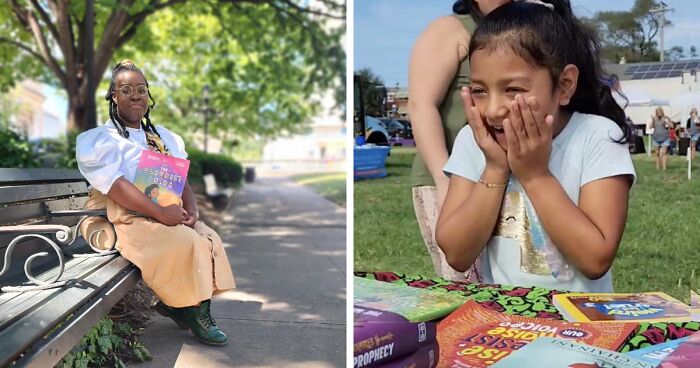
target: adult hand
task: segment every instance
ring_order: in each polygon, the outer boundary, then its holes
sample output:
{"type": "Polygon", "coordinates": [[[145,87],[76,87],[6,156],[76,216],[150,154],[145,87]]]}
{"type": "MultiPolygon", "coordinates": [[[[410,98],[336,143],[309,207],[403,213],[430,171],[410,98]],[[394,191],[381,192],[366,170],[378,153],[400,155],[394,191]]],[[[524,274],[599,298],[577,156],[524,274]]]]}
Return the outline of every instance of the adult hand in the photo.
{"type": "Polygon", "coordinates": [[[187,210],[187,215],[185,219],[183,220],[182,224],[193,228],[196,222],[198,221],[199,217],[198,211],[195,211],[187,210]]]}
{"type": "Polygon", "coordinates": [[[505,151],[492,136],[487,129],[478,110],[474,105],[470,92],[466,87],[463,87],[461,93],[462,100],[468,121],[471,126],[476,143],[485,155],[486,163],[486,167],[506,173],[510,171],[507,155],[505,151]]]}
{"type": "Polygon", "coordinates": [[[172,226],[180,224],[185,220],[188,214],[183,208],[176,204],[172,204],[161,208],[160,214],[157,220],[165,225],[172,226]]]}
{"type": "Polygon", "coordinates": [[[553,116],[544,114],[540,109],[539,103],[535,97],[531,97],[526,101],[522,95],[518,94],[512,102],[509,117],[504,120],[504,129],[508,147],[507,156],[509,165],[515,177],[524,185],[530,180],[550,175],[548,165],[552,147],[553,125],[553,116]]]}

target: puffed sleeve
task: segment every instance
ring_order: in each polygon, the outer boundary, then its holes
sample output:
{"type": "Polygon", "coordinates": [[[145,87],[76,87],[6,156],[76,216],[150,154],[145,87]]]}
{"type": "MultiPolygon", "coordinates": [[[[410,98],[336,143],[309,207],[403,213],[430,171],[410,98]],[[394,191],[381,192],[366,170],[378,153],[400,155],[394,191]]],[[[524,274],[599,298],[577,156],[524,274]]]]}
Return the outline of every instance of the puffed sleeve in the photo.
{"type": "Polygon", "coordinates": [[[108,133],[99,127],[82,133],[77,137],[76,144],[76,156],[79,169],[81,173],[87,180],[91,186],[104,194],[108,193],[115,181],[124,174],[120,169],[122,161],[121,151],[115,141],[111,139],[108,133]]]}

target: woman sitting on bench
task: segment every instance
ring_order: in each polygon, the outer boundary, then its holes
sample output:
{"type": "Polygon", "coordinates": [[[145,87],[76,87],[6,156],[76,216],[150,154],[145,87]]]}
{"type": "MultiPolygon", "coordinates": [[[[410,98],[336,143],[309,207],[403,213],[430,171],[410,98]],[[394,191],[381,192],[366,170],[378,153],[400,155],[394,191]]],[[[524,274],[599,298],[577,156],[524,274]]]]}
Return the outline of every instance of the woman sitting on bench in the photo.
{"type": "MultiPolygon", "coordinates": [[[[210,314],[210,300],[212,296],[235,287],[232,272],[220,238],[214,231],[198,220],[198,209],[192,189],[186,183],[182,196],[182,205],[160,206],[132,184],[141,154],[146,149],[184,159],[187,155],[182,138],[160,125],[156,127],[150,122],[149,111],[155,104],[148,90],[148,83],[142,71],[126,59],[115,66],[106,99],[109,103],[110,118],[105,124],[80,134],[77,139],[76,151],[79,169],[91,185],[87,207],[91,209],[107,209],[108,220],[114,225],[118,239],[116,246],[122,256],[133,263],[140,269],[145,282],[161,300],[154,307],[159,313],[174,320],[179,326],[190,330],[201,342],[214,345],[225,345],[228,338],[216,325],[210,314]]],[[[90,234],[105,223],[86,222],[82,229],[83,235],[90,234]]]]}

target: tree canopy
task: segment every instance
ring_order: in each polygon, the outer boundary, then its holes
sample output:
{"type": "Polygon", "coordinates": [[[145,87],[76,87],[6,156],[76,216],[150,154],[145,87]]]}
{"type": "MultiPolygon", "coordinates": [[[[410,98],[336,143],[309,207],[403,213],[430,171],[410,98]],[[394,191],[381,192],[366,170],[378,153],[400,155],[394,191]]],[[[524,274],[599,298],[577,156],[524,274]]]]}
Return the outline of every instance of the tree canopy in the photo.
{"type": "Polygon", "coordinates": [[[0,6],[0,89],[5,90],[24,78],[37,79],[63,89],[69,100],[69,126],[84,130],[96,126],[96,118],[88,119],[90,99],[96,95],[102,118],[107,116],[104,98],[112,66],[121,59],[130,58],[145,72],[157,104],[152,114],[154,121],[196,129],[204,118],[203,87],[210,86],[209,120],[214,130],[245,135],[271,136],[283,131],[298,132],[317,110],[320,93],[329,89],[335,90],[339,107],[344,103],[344,85],[345,55],[341,42],[344,32],[345,3],[339,0],[298,1],[294,0],[106,0],[97,2],[58,0],[13,0],[0,6]],[[90,32],[94,32],[94,41],[90,42],[90,32]]]}

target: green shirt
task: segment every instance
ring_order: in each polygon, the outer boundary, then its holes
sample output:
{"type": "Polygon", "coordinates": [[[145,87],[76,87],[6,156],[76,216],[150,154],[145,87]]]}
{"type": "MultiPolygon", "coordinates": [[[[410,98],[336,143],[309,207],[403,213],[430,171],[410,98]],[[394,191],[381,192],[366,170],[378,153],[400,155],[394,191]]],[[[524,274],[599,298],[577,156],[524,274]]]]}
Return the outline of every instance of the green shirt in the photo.
{"type": "MultiPolygon", "coordinates": [[[[460,129],[466,125],[466,117],[460,93],[463,86],[468,86],[471,79],[471,72],[468,58],[465,58],[460,64],[458,70],[451,83],[439,108],[439,112],[441,117],[441,121],[445,134],[445,140],[448,153],[451,153],[454,141],[460,129]]],[[[412,179],[412,186],[433,186],[435,185],[430,172],[424,162],[419,153],[417,153],[414,160],[411,173],[412,179]]],[[[462,22],[465,28],[471,35],[476,27],[474,20],[470,15],[454,15],[462,22]]]]}

